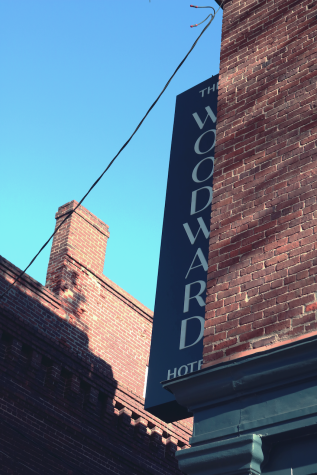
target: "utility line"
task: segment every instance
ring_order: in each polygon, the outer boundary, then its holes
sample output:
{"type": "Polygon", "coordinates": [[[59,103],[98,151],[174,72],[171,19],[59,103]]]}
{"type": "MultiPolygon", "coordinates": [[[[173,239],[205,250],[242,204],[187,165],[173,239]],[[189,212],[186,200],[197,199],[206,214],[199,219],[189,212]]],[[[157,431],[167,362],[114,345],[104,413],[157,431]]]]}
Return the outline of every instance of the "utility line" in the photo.
{"type": "MultiPolygon", "coordinates": [[[[184,58],[177,67],[174,72],[170,78],[167,82],[163,89],[156,99],[152,104],[132,134],[112,160],[110,162],[106,168],[89,189],[74,209],[67,213],[62,221],[31,261],[27,266],[15,279],[3,293],[0,297],[0,300],[7,294],[17,281],[21,279],[31,265],[48,244],[53,237],[61,227],[67,220],[77,209],[97,184],[112,165],[116,159],[130,142],[146,118],[157,103],[163,94],[178,71],[184,63],[197,44],[199,40],[208,28],[212,22],[219,10],[223,6],[224,0],[223,1],[217,10],[214,15],[209,15],[206,19],[210,16],[210,20],[204,28],[184,58]]],[[[194,7],[197,8],[205,8],[203,7],[194,7]]],[[[213,8],[211,7],[205,7],[208,8],[213,8]]]]}

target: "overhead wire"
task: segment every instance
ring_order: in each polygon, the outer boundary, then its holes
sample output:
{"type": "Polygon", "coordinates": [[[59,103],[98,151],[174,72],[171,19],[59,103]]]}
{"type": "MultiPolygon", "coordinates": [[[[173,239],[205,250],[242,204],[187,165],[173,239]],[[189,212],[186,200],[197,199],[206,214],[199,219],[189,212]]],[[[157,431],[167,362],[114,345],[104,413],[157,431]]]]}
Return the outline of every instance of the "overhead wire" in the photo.
{"type": "Polygon", "coordinates": [[[202,6],[202,7],[200,6],[190,5],[190,7],[195,8],[200,8],[198,9],[205,8],[210,8],[214,11],[214,15],[210,14],[201,22],[197,24],[191,25],[190,24],[191,28],[196,27],[200,25],[206,21],[207,21],[207,19],[211,16],[213,20],[213,16],[214,17],[216,13],[214,8],[210,6],[202,6]]]}
{"type": "MultiPolygon", "coordinates": [[[[109,169],[117,158],[126,147],[132,139],[143,123],[146,118],[157,103],[163,94],[178,71],[184,63],[197,44],[200,39],[212,22],[225,0],[223,0],[216,12],[207,16],[207,18],[202,22],[196,25],[190,25],[193,26],[197,26],[206,21],[210,16],[210,20],[197,38],[188,52],[179,64],[172,75],[167,82],[161,92],[152,104],[137,126],[134,131],[105,169],[89,189],[73,210],[65,214],[64,218],[49,238],[40,249],[27,266],[14,280],[2,294],[0,300],[7,294],[10,290],[23,276],[39,255],[49,243],[53,237],[61,227],[79,207],[109,169]]],[[[199,7],[191,5],[191,7],[200,8],[214,8],[212,7],[199,7]]]]}

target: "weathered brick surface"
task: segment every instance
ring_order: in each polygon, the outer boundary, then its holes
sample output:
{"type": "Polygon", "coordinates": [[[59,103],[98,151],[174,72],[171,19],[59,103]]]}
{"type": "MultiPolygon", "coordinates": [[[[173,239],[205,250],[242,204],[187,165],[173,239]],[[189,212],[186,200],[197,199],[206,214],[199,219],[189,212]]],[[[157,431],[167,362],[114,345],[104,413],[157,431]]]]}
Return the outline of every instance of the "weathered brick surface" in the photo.
{"type": "MultiPolygon", "coordinates": [[[[58,232],[53,242],[47,278],[47,287],[43,286],[27,275],[10,291],[0,305],[0,473],[25,474],[31,473],[64,474],[112,473],[125,474],[179,474],[174,453],[187,445],[192,427],[191,419],[171,424],[166,424],[145,411],[143,395],[152,328],[152,312],[108,279],[102,273],[109,230],[107,226],[81,206],[65,226],[58,232]]],[[[4,290],[20,270],[0,256],[0,293],[4,290]]],[[[76,201],[59,208],[57,223],[65,212],[75,206],[76,201]]]]}
{"type": "Polygon", "coordinates": [[[317,329],[317,279],[317,240],[317,74],[316,58],[317,48],[317,5],[310,0],[256,0],[225,1],[224,9],[218,99],[216,159],[212,210],[204,344],[204,366],[214,364],[299,337],[308,336],[317,329]]]}

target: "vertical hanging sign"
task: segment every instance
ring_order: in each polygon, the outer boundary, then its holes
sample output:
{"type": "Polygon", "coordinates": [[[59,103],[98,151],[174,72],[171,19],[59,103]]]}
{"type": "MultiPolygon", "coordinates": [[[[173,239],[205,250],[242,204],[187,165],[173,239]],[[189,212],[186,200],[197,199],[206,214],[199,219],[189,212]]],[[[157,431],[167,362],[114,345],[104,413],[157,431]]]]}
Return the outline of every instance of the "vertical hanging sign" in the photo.
{"type": "Polygon", "coordinates": [[[208,251],[213,178],[214,152],[216,137],[216,126],[218,75],[217,75],[177,96],[167,187],[161,246],[148,377],[145,402],[145,409],[166,422],[173,422],[190,416],[186,409],[176,402],[174,396],[161,387],[160,382],[200,370],[202,361],[208,251]]]}

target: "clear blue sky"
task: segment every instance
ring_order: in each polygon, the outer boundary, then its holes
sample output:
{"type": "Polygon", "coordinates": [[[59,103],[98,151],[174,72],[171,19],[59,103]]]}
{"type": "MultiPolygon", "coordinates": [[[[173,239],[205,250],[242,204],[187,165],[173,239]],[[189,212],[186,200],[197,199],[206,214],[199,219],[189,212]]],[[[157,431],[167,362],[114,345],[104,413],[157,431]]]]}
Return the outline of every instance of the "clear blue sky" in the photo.
{"type": "MultiPolygon", "coordinates": [[[[189,8],[190,0],[0,0],[0,164],[1,176],[0,195],[1,211],[0,254],[20,268],[24,268],[53,231],[55,224],[54,214],[59,206],[74,199],[79,201],[126,140],[186,53],[204,25],[191,29],[190,24],[204,20],[207,11],[189,8]]],[[[88,209],[109,225],[110,231],[104,274],[151,309],[154,303],[169,157],[176,95],[219,73],[222,10],[215,19],[133,140],[83,204],[88,209]]],[[[27,272],[44,285],[50,249],[49,245],[27,272]]],[[[217,8],[215,1],[210,0],[209,4],[217,8]]]]}

